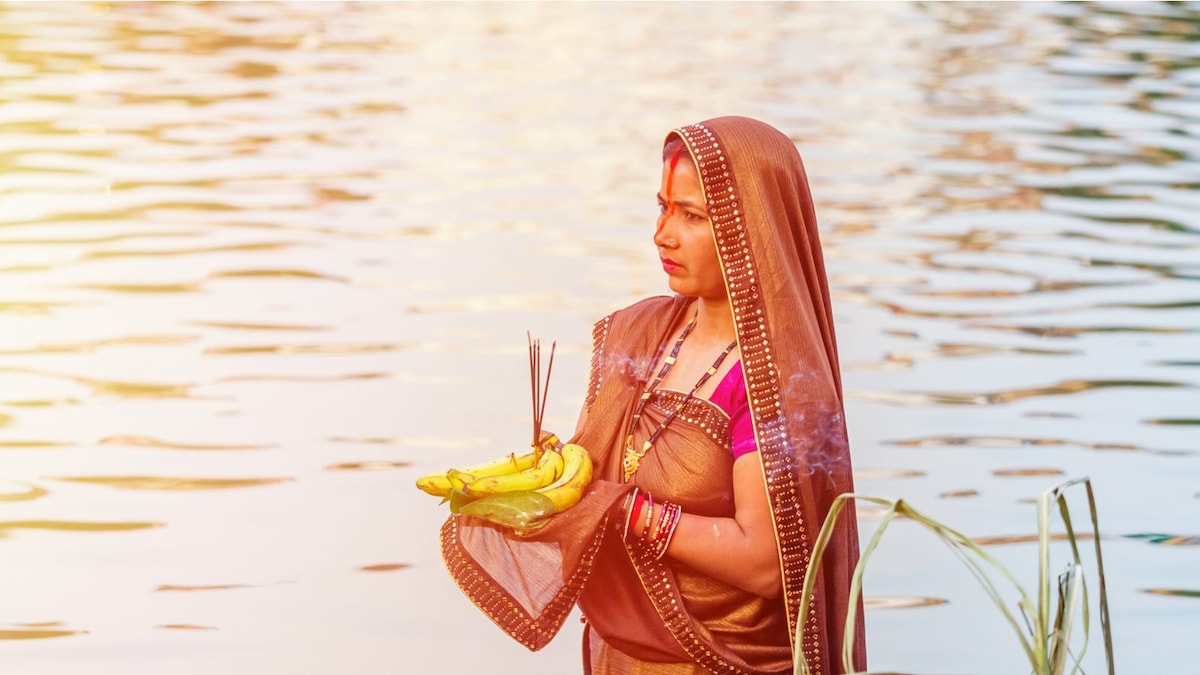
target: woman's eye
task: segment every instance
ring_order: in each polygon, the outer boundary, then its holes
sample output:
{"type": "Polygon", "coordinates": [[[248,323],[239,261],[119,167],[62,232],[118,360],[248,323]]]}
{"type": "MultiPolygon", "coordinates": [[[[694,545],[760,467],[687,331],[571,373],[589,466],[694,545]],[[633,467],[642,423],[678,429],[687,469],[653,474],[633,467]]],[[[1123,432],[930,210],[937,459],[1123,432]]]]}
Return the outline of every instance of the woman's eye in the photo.
{"type": "Polygon", "coordinates": [[[685,218],[690,222],[700,222],[706,220],[705,217],[695,213],[689,212],[685,212],[685,218]]]}
{"type": "Polygon", "coordinates": [[[667,212],[667,205],[663,203],[659,202],[658,205],[659,214],[664,216],[667,212]]]}

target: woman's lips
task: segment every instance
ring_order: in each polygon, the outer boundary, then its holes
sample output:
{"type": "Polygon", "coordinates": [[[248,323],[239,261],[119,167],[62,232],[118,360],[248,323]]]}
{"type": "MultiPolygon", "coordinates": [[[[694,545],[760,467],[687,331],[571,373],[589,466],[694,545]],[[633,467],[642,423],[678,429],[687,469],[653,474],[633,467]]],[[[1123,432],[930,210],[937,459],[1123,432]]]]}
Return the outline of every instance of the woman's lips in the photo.
{"type": "Polygon", "coordinates": [[[681,267],[679,264],[668,258],[661,258],[662,267],[665,272],[669,273],[681,267]]]}

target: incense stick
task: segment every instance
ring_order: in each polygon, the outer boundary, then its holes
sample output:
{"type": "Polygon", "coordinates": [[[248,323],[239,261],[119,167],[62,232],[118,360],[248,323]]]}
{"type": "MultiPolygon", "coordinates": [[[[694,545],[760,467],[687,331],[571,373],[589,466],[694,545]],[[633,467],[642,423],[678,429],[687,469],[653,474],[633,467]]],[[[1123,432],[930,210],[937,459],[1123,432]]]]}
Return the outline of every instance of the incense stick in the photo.
{"type": "Polygon", "coordinates": [[[548,397],[548,389],[549,381],[552,371],[556,342],[552,343],[544,382],[541,371],[541,350],[540,341],[532,338],[531,334],[527,331],[527,337],[530,365],[531,394],[533,423],[533,434],[532,445],[535,449],[535,454],[540,455],[540,445],[545,408],[548,397]]]}

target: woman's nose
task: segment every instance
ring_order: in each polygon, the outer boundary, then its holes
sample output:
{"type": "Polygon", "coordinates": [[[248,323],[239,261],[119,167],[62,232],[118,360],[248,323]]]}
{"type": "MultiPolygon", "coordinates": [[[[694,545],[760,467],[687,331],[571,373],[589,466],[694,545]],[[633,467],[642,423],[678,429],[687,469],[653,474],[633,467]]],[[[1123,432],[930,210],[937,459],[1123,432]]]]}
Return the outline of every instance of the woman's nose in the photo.
{"type": "Polygon", "coordinates": [[[668,207],[667,211],[659,217],[653,240],[657,247],[670,247],[674,246],[675,240],[670,231],[671,227],[670,225],[673,213],[673,209],[668,207]]]}

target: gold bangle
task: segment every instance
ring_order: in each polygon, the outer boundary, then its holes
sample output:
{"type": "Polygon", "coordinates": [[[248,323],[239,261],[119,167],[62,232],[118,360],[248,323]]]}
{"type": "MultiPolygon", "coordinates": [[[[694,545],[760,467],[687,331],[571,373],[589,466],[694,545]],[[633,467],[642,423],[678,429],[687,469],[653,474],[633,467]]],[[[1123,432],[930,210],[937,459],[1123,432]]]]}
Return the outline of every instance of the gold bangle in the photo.
{"type": "Polygon", "coordinates": [[[654,508],[653,494],[647,493],[647,503],[646,507],[647,511],[646,518],[642,534],[641,539],[649,543],[653,540],[650,539],[651,533],[651,528],[653,520],[654,508]]]}

